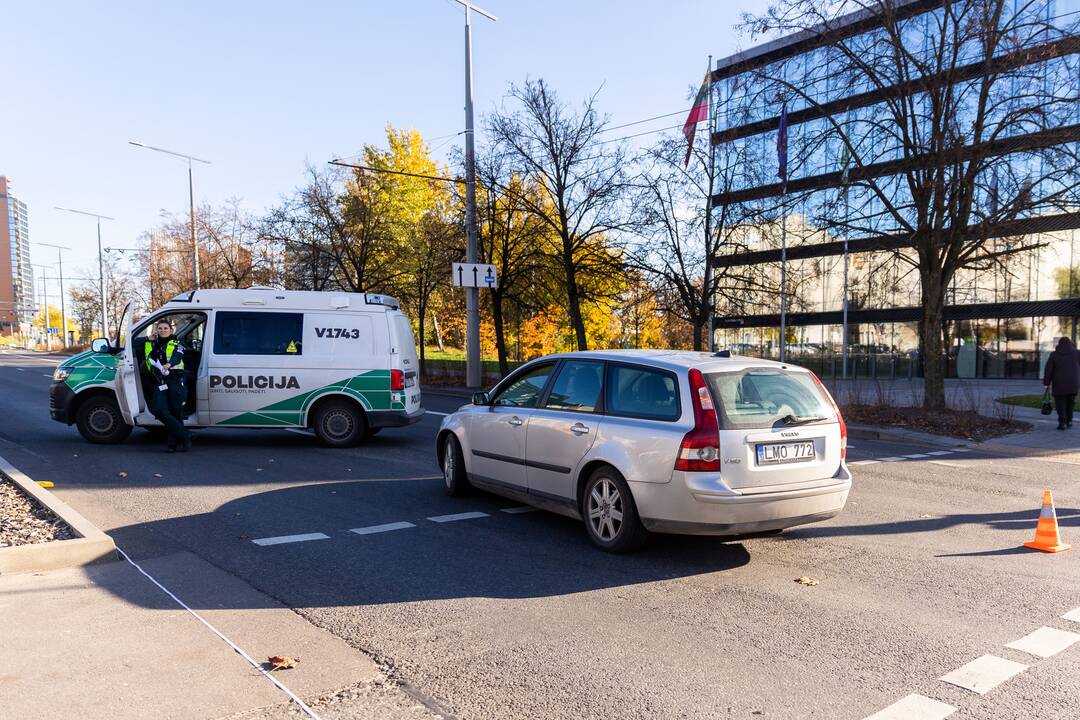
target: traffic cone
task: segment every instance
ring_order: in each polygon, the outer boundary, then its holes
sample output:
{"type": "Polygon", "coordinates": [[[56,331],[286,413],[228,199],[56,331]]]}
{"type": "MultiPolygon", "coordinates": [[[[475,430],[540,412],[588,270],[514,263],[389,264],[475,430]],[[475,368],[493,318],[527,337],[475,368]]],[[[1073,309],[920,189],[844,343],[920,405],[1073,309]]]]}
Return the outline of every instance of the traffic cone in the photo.
{"type": "Polygon", "coordinates": [[[1035,538],[1032,542],[1025,542],[1023,546],[1046,552],[1054,553],[1068,550],[1071,546],[1061,541],[1055,509],[1053,503],[1051,490],[1044,490],[1041,512],[1038,521],[1035,538]]]}

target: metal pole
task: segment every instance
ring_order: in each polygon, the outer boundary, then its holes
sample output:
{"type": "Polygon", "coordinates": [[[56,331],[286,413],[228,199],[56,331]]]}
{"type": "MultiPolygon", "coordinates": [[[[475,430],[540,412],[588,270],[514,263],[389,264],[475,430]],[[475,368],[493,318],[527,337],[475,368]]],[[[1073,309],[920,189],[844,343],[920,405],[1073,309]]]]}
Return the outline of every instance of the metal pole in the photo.
{"type": "MultiPolygon", "coordinates": [[[[465,5],[465,163],[466,185],[466,226],[467,240],[466,263],[477,263],[476,195],[475,180],[475,156],[472,77],[471,38],[471,6],[465,5]]],[[[482,384],[481,362],[479,342],[479,325],[478,288],[466,288],[466,310],[467,314],[466,347],[467,354],[466,383],[469,388],[479,388],[482,384]]]]}
{"type": "Polygon", "coordinates": [[[196,237],[195,214],[193,187],[193,174],[191,161],[189,158],[189,191],[191,234],[191,241],[193,261],[193,289],[199,289],[200,285],[200,266],[197,242],[196,237]]]}
{"type": "MultiPolygon", "coordinates": [[[[849,233],[845,231],[844,243],[843,268],[843,288],[842,311],[842,354],[843,358],[842,369],[842,376],[845,380],[848,375],[848,348],[849,344],[848,331],[848,299],[849,291],[848,287],[849,280],[848,276],[849,268],[849,252],[848,239],[849,233]]],[[[847,199],[845,194],[845,222],[847,219],[847,199]]]]}
{"type": "Polygon", "coordinates": [[[782,230],[780,300],[781,307],[780,312],[781,318],[779,351],[780,349],[780,361],[784,363],[786,356],[786,265],[787,260],[786,245],[786,214],[785,199],[782,194],[782,205],[781,209],[782,217],[782,230]]]}
{"type": "Polygon", "coordinates": [[[106,301],[105,280],[103,265],[103,255],[101,237],[100,217],[97,220],[97,237],[99,261],[99,289],[101,308],[102,334],[104,338],[108,339],[109,335],[108,328],[108,314],[106,301]]]}
{"type": "Polygon", "coordinates": [[[64,280],[62,260],[62,250],[58,248],[59,281],[60,285],[61,315],[61,334],[62,346],[66,349],[69,345],[67,335],[66,310],[66,306],[63,280],[64,280]]]}
{"type": "Polygon", "coordinates": [[[45,336],[46,351],[52,350],[51,349],[49,330],[50,326],[49,307],[47,296],[47,283],[43,267],[42,282],[42,292],[44,307],[44,316],[43,325],[45,336]]]}
{"type": "Polygon", "coordinates": [[[708,339],[706,347],[709,352],[714,352],[714,319],[715,309],[712,282],[713,249],[712,244],[712,197],[714,192],[715,174],[715,146],[713,142],[713,135],[715,131],[715,115],[713,105],[712,58],[709,54],[706,77],[708,84],[709,141],[708,194],[706,202],[705,235],[706,247],[705,268],[703,288],[704,298],[707,309],[707,327],[708,339]]]}

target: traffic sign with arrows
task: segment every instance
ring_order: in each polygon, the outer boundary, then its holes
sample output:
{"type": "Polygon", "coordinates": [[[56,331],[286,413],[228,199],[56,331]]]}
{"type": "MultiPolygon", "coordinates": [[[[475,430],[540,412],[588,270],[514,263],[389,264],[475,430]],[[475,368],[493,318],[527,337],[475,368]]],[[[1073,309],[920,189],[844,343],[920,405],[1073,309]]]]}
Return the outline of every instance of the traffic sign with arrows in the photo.
{"type": "Polygon", "coordinates": [[[493,289],[497,286],[497,275],[496,266],[491,264],[463,263],[452,263],[452,284],[456,287],[481,287],[493,289]]]}

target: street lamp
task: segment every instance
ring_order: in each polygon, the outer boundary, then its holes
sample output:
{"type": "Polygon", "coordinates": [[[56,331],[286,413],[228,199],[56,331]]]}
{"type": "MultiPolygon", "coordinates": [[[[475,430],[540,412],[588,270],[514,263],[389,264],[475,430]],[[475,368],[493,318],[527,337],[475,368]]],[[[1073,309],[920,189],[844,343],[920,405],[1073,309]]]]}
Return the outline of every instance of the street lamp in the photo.
{"type": "MultiPolygon", "coordinates": [[[[465,8],[465,159],[466,193],[466,230],[467,236],[466,263],[477,263],[476,199],[472,75],[471,26],[471,12],[475,11],[490,20],[497,21],[495,16],[464,0],[454,0],[465,8]]],[[[479,388],[482,384],[479,323],[478,288],[465,288],[467,317],[466,338],[466,383],[468,387],[479,388]]]]}
{"type": "Polygon", "coordinates": [[[69,345],[68,341],[66,317],[66,304],[63,280],[64,281],[62,258],[62,250],[71,250],[70,247],[57,245],[48,243],[35,242],[36,245],[58,249],[58,263],[59,269],[58,274],[60,286],[61,312],[61,336],[63,347],[66,349],[69,345]]]}
{"type": "Polygon", "coordinates": [[[104,272],[103,271],[103,259],[101,237],[101,220],[115,220],[115,218],[85,211],[56,206],[55,209],[62,211],[93,217],[97,219],[97,238],[99,262],[99,289],[101,308],[101,313],[102,333],[103,337],[108,337],[108,317],[106,301],[104,272]]]}
{"type": "Polygon", "coordinates": [[[210,161],[184,154],[148,145],[134,141],[128,141],[131,145],[177,157],[186,160],[188,165],[191,236],[191,244],[193,263],[193,289],[198,289],[200,284],[200,276],[198,250],[196,242],[195,213],[193,186],[193,175],[192,162],[198,162],[209,165],[210,161]]]}

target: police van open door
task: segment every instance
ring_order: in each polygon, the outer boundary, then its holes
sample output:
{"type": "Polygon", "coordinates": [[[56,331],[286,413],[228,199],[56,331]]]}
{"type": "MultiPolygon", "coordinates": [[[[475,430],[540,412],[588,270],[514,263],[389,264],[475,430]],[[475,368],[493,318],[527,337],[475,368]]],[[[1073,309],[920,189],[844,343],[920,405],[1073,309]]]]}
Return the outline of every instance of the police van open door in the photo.
{"type": "Polygon", "coordinates": [[[130,336],[132,313],[130,302],[125,308],[119,324],[113,346],[118,349],[117,376],[114,387],[121,415],[128,425],[135,425],[135,418],[139,415],[140,407],[138,387],[140,380],[140,370],[136,365],[133,341],[130,336]]]}

